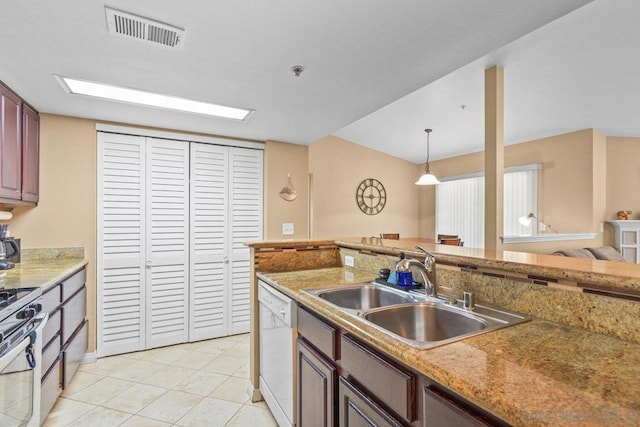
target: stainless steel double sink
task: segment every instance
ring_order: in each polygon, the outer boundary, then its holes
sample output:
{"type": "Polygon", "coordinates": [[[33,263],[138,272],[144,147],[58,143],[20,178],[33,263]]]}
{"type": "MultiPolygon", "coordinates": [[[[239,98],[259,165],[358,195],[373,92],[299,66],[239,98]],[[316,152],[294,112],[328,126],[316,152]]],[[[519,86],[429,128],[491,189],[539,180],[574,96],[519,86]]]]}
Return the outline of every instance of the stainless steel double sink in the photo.
{"type": "Polygon", "coordinates": [[[445,344],[479,334],[484,333],[528,321],[529,317],[476,304],[473,309],[465,309],[460,302],[449,299],[432,298],[416,293],[411,293],[375,283],[362,283],[325,289],[304,290],[308,293],[337,307],[343,311],[360,317],[375,328],[400,340],[415,348],[429,348],[445,344]]]}

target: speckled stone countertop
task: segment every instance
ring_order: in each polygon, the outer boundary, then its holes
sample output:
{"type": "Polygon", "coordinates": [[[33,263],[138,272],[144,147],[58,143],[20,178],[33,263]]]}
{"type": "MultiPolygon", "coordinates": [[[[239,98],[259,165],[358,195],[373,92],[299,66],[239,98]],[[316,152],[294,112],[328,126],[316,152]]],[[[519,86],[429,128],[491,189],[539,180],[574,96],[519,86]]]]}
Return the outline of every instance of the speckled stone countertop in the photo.
{"type": "Polygon", "coordinates": [[[505,270],[517,273],[532,274],[579,282],[583,281],[610,287],[626,289],[631,292],[640,293],[640,265],[633,263],[616,262],[579,258],[565,257],[543,254],[508,251],[494,251],[482,249],[434,244],[432,239],[412,239],[388,240],[357,237],[359,238],[342,238],[335,241],[336,245],[353,249],[392,254],[403,252],[413,256],[423,256],[423,253],[414,249],[417,243],[435,255],[437,259],[457,264],[472,263],[481,267],[505,270]]]}
{"type": "Polygon", "coordinates": [[[58,258],[54,259],[37,259],[25,260],[18,264],[12,269],[0,271],[0,287],[11,288],[41,287],[43,291],[80,270],[87,264],[87,260],[83,258],[58,258]]]}
{"type": "Polygon", "coordinates": [[[372,281],[372,276],[340,267],[323,269],[278,273],[259,273],[258,277],[371,345],[410,367],[450,388],[468,400],[516,426],[621,426],[640,425],[640,345],[535,318],[529,322],[469,338],[450,344],[426,350],[417,350],[373,328],[359,318],[344,312],[301,290],[336,285],[372,281]]]}

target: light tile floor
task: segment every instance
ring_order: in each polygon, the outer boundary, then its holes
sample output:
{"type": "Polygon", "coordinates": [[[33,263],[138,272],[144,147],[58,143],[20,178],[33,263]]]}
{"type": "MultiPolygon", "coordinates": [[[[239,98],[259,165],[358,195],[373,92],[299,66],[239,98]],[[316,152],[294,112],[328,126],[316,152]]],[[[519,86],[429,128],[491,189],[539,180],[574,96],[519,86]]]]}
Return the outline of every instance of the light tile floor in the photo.
{"type": "Polygon", "coordinates": [[[178,345],[98,359],[97,363],[81,365],[69,385],[58,400],[44,423],[43,427],[89,426],[94,427],[105,426],[144,427],[179,426],[183,427],[200,426],[278,426],[264,402],[251,403],[247,395],[249,368],[249,335],[241,335],[178,345]]]}

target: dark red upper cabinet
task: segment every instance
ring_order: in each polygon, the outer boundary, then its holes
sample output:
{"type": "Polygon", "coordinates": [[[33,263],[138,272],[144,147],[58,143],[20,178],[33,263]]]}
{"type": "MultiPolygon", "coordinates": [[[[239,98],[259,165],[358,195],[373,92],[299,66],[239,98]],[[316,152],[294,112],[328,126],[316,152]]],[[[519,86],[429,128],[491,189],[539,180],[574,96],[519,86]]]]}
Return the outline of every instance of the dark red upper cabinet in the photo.
{"type": "Polygon", "coordinates": [[[22,123],[22,201],[31,202],[37,203],[39,199],[39,114],[26,104],[23,104],[22,123]]]}
{"type": "Polygon", "coordinates": [[[22,161],[21,157],[22,153],[22,100],[10,90],[0,84],[1,121],[0,126],[0,198],[21,200],[22,180],[21,172],[22,168],[22,161]]]}
{"type": "Polygon", "coordinates": [[[0,205],[36,205],[39,199],[39,113],[28,105],[16,94],[0,82],[0,205]]]}

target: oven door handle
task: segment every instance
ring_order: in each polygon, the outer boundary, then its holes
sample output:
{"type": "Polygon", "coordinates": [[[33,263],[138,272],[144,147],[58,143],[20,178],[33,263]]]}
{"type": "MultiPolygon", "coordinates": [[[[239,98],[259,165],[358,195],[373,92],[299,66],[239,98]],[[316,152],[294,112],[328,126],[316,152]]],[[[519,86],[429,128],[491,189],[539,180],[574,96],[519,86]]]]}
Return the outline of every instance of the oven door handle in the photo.
{"type": "Polygon", "coordinates": [[[44,326],[48,319],[48,313],[44,312],[41,312],[33,319],[34,327],[32,331],[24,337],[22,341],[14,348],[0,358],[0,373],[14,360],[18,357],[20,353],[24,351],[30,367],[35,369],[36,363],[36,359],[32,349],[36,344],[37,334],[42,332],[44,326]]]}
{"type": "Polygon", "coordinates": [[[31,346],[31,339],[29,336],[25,336],[23,340],[14,348],[0,358],[0,373],[13,361],[23,353],[27,347],[31,346]]]}

